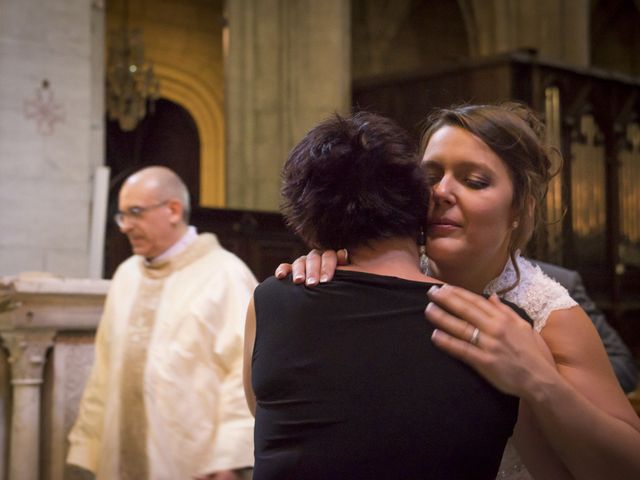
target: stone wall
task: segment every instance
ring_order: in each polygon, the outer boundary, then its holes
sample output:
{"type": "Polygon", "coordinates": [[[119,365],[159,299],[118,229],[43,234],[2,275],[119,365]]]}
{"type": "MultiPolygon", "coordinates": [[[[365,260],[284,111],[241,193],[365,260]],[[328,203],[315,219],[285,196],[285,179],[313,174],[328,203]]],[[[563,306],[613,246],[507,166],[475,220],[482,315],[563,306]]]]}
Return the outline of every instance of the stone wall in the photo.
{"type": "Polygon", "coordinates": [[[0,134],[0,275],[12,275],[24,270],[49,271],[72,276],[86,276],[88,271],[88,259],[92,176],[97,166],[102,164],[103,111],[102,100],[102,40],[101,7],[86,0],[26,0],[20,1],[0,0],[0,134]]]}

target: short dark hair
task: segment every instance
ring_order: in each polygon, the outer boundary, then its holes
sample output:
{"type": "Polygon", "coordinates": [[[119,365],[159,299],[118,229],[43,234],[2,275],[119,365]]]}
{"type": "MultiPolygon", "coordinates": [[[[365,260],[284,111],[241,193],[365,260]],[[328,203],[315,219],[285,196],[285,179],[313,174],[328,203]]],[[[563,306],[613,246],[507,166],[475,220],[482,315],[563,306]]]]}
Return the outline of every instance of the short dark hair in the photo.
{"type": "Polygon", "coordinates": [[[282,197],[281,210],[287,223],[310,247],[324,249],[352,248],[377,239],[401,236],[417,236],[421,226],[426,222],[429,194],[422,170],[416,144],[404,130],[390,119],[367,112],[361,112],[345,117],[335,115],[317,125],[292,149],[282,171],[282,197]]]}

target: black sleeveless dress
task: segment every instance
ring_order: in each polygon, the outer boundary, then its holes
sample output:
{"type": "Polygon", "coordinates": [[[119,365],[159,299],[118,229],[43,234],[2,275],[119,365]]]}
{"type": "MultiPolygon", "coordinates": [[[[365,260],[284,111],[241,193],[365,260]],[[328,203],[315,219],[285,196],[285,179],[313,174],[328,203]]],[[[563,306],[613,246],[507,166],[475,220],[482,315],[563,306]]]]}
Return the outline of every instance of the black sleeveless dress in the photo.
{"type": "Polygon", "coordinates": [[[430,340],[433,328],[425,318],[426,292],[432,284],[357,272],[337,271],[333,281],[313,288],[307,288],[271,277],[257,287],[254,295],[257,326],[252,368],[253,388],[257,399],[254,480],[428,479],[432,480],[495,479],[503,450],[517,418],[518,398],[500,393],[470,368],[437,349],[430,340]]]}

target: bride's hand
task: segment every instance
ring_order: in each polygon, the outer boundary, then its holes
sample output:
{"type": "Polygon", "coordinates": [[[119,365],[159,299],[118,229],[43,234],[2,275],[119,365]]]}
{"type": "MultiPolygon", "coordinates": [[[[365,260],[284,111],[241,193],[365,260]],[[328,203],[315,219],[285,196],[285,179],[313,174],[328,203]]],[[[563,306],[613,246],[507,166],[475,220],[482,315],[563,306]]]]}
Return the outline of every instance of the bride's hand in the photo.
{"type": "Polygon", "coordinates": [[[509,394],[526,397],[534,383],[542,377],[558,375],[551,353],[538,333],[515,312],[494,294],[488,299],[461,288],[447,285],[429,290],[428,297],[431,302],[427,307],[425,315],[436,327],[432,336],[435,345],[454,357],[468,364],[498,389],[509,394]]]}
{"type": "Polygon", "coordinates": [[[276,278],[282,279],[291,273],[295,284],[305,283],[308,286],[313,286],[322,283],[328,282],[333,278],[337,265],[344,265],[348,264],[348,254],[346,249],[342,249],[337,251],[331,250],[322,251],[314,249],[307,254],[296,259],[293,264],[283,263],[278,266],[275,273],[276,278]]]}

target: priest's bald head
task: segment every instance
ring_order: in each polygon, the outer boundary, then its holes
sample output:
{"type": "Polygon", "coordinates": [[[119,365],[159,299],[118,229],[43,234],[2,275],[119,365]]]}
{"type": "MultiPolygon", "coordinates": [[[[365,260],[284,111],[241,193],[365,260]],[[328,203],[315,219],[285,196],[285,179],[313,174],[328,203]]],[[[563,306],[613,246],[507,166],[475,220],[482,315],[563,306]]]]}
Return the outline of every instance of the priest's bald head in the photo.
{"type": "Polygon", "coordinates": [[[115,218],[121,232],[127,235],[134,253],[151,260],[161,254],[177,242],[187,232],[190,210],[189,192],[184,183],[177,174],[168,168],[160,166],[151,166],[138,171],[127,178],[121,188],[119,195],[118,211],[115,218]]]}

